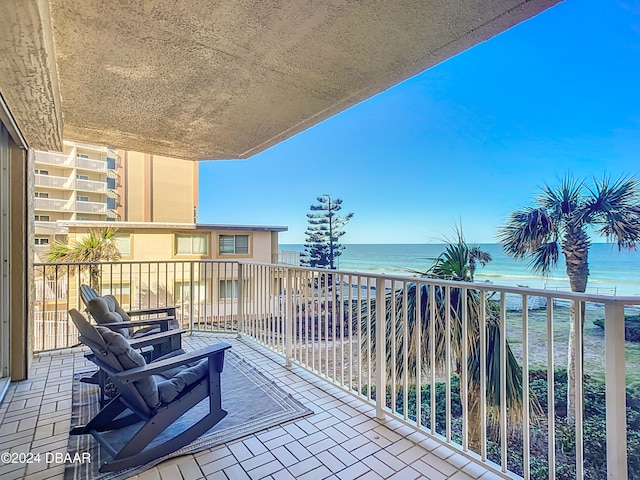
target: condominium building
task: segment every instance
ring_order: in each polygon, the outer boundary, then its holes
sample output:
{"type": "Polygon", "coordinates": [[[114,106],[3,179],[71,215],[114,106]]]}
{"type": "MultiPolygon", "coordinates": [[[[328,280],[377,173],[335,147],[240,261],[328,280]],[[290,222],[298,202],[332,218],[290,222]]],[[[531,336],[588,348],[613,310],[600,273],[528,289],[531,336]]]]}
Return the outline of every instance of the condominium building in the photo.
{"type": "Polygon", "coordinates": [[[198,163],[178,159],[74,142],[64,141],[64,153],[36,151],[34,156],[35,172],[35,193],[34,204],[35,226],[35,252],[45,250],[56,240],[66,241],[68,230],[58,222],[73,221],[100,222],[106,221],[167,222],[194,223],[197,204],[198,163]]]}

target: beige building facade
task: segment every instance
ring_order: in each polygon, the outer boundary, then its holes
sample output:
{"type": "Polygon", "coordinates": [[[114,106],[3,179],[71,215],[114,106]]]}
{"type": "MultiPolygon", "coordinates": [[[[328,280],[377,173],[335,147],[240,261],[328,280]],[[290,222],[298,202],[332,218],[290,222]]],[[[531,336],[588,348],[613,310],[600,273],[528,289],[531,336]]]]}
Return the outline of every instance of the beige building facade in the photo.
{"type": "Polygon", "coordinates": [[[34,247],[37,253],[45,252],[56,240],[67,242],[67,229],[57,223],[71,221],[94,222],[110,221],[157,222],[195,222],[198,194],[198,163],[184,160],[68,141],[64,141],[63,153],[36,151],[34,156],[35,162],[34,214],[35,228],[34,247]]]}
{"type": "Polygon", "coordinates": [[[103,263],[95,267],[36,263],[34,271],[34,350],[51,350],[67,342],[69,336],[76,332],[68,326],[67,312],[69,308],[84,308],[79,293],[80,285],[92,283],[91,268],[96,268],[97,284],[92,285],[102,294],[114,294],[125,309],[154,308],[167,305],[178,306],[177,314],[182,324],[193,320],[207,326],[222,321],[235,322],[237,315],[239,292],[244,291],[244,298],[249,301],[256,297],[259,281],[248,272],[240,274],[238,260],[268,264],[278,262],[278,234],[288,229],[281,226],[224,225],[175,223],[58,221],[58,226],[66,230],[69,244],[81,241],[92,229],[116,228],[115,241],[121,256],[118,261],[103,263]]]}

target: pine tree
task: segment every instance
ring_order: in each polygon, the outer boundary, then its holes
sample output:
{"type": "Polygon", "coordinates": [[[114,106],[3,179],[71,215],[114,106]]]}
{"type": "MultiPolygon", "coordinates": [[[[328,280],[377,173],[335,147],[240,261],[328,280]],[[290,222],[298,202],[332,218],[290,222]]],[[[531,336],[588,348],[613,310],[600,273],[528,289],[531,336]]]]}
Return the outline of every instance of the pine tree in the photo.
{"type": "Polygon", "coordinates": [[[353,212],[343,216],[337,215],[342,207],[342,200],[338,198],[334,199],[329,194],[325,194],[316,198],[318,203],[310,206],[311,213],[307,214],[309,226],[306,231],[306,239],[305,248],[307,255],[307,261],[310,267],[327,267],[331,269],[336,269],[335,262],[345,248],[339,241],[345,233],[344,228],[353,216],[353,212]]]}

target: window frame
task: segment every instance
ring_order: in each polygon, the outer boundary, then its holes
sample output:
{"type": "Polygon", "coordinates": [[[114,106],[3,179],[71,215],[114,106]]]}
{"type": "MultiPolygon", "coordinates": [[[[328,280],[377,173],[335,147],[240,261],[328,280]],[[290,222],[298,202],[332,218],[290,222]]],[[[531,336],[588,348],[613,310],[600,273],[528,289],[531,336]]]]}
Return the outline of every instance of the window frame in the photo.
{"type": "Polygon", "coordinates": [[[133,251],[132,234],[128,232],[122,232],[118,231],[118,232],[114,234],[114,242],[118,247],[119,253],[120,251],[121,258],[131,258],[133,255],[133,251]],[[121,238],[126,236],[129,244],[128,252],[121,251],[119,246],[116,240],[119,236],[121,238]]]}
{"type": "Polygon", "coordinates": [[[210,233],[206,232],[192,233],[194,232],[175,232],[173,235],[172,258],[210,258],[211,253],[210,237],[210,233]],[[191,253],[181,253],[178,246],[179,238],[190,237],[191,239],[191,253]],[[194,237],[203,237],[205,249],[204,253],[193,253],[193,241],[194,237]]]}
{"type": "Polygon", "coordinates": [[[252,256],[253,248],[253,235],[246,233],[240,234],[223,232],[218,234],[218,244],[217,253],[218,257],[236,257],[247,258],[252,256]],[[222,251],[223,247],[223,237],[233,237],[233,252],[226,252],[222,251]],[[246,246],[246,253],[238,253],[237,237],[247,237],[246,246]]]}

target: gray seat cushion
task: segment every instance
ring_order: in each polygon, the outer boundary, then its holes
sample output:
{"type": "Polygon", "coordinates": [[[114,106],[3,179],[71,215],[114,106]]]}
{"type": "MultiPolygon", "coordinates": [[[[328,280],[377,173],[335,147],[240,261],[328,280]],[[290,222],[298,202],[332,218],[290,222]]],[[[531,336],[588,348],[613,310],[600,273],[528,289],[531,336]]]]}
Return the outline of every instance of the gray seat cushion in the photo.
{"type": "Polygon", "coordinates": [[[157,386],[161,402],[166,403],[170,403],[187,387],[207,376],[208,372],[208,359],[203,359],[194,365],[184,368],[169,379],[157,382],[157,386]]]}

